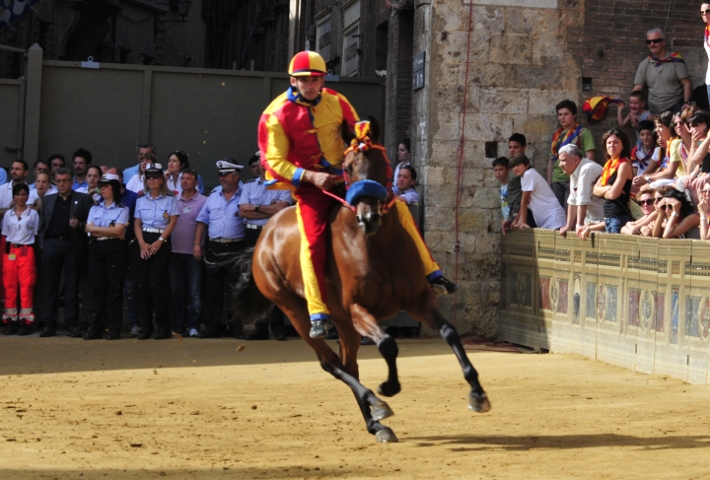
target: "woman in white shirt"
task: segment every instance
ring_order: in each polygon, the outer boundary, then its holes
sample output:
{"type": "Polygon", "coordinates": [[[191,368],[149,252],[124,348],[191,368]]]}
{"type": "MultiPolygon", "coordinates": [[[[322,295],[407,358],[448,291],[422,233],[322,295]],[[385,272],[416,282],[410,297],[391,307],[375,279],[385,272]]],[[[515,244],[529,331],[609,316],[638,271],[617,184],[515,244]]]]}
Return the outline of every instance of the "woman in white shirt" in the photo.
{"type": "Polygon", "coordinates": [[[190,167],[187,153],[183,151],[175,151],[169,155],[168,159],[166,175],[168,190],[172,191],[178,197],[182,190],[180,183],[181,172],[190,167]]]}
{"type": "Polygon", "coordinates": [[[3,281],[5,289],[5,308],[2,319],[5,324],[4,335],[10,335],[16,333],[20,335],[28,335],[32,333],[31,326],[36,318],[33,312],[33,296],[36,279],[36,270],[34,245],[39,225],[39,216],[36,211],[28,206],[29,188],[26,184],[18,184],[13,187],[13,196],[14,206],[6,212],[3,220],[2,235],[6,237],[6,244],[3,262],[3,281]],[[21,304],[21,309],[18,317],[18,308],[21,304]]]}
{"type": "Polygon", "coordinates": [[[130,190],[140,195],[143,191],[144,187],[144,173],[147,165],[156,163],[156,157],[153,153],[149,152],[143,154],[140,159],[139,168],[138,173],[131,178],[126,185],[126,189],[130,190]]]}

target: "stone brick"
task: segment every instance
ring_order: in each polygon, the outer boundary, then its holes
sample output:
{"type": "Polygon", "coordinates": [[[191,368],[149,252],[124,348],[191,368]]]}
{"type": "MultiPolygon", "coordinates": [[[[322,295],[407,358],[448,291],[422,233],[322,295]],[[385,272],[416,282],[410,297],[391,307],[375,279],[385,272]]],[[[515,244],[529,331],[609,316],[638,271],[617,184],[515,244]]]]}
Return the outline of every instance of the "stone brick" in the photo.
{"type": "Polygon", "coordinates": [[[456,200],[456,185],[442,185],[434,188],[427,188],[426,202],[428,207],[454,207],[456,200]]]}
{"type": "Polygon", "coordinates": [[[530,65],[532,62],[532,45],[527,35],[511,34],[507,32],[503,34],[492,34],[490,40],[490,50],[489,59],[491,63],[499,63],[508,65],[512,64],[521,65],[530,65]]]}
{"type": "Polygon", "coordinates": [[[435,258],[441,258],[441,253],[450,252],[454,252],[455,240],[455,236],[451,228],[447,229],[446,231],[442,230],[433,230],[427,225],[425,226],[427,243],[435,258]]]}
{"type": "Polygon", "coordinates": [[[506,69],[509,67],[499,64],[490,63],[486,64],[471,64],[469,67],[469,82],[474,85],[485,86],[490,88],[511,86],[515,85],[507,85],[510,72],[506,69]]]}
{"type": "Polygon", "coordinates": [[[467,139],[478,141],[496,141],[509,138],[513,131],[513,116],[494,114],[481,114],[477,115],[472,115],[467,117],[465,129],[465,135],[467,139]]]}
{"type": "Polygon", "coordinates": [[[491,188],[480,187],[476,189],[474,196],[473,203],[476,207],[481,208],[495,209],[500,207],[500,194],[497,189],[491,188]]]}
{"type": "Polygon", "coordinates": [[[561,101],[569,98],[573,99],[577,96],[577,91],[571,91],[559,89],[535,89],[529,91],[528,113],[532,115],[543,115],[556,117],[555,106],[561,101]]]}
{"type": "Polygon", "coordinates": [[[527,113],[528,107],[528,98],[526,90],[516,89],[490,88],[480,88],[480,111],[486,113],[511,114],[523,114],[527,113]]]}

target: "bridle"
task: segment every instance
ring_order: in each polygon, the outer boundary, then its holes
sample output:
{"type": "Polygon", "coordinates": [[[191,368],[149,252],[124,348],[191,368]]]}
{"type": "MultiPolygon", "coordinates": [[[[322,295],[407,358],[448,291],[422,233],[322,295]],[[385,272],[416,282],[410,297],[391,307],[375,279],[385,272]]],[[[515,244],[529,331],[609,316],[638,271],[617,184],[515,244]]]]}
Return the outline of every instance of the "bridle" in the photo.
{"type": "Polygon", "coordinates": [[[372,149],[379,150],[382,154],[382,158],[386,171],[386,185],[384,186],[378,182],[368,179],[359,180],[351,184],[348,173],[343,169],[343,175],[346,187],[346,196],[345,200],[350,208],[354,210],[354,206],[362,196],[374,197],[377,200],[380,214],[385,216],[396,200],[391,188],[392,184],[392,171],[386,150],[383,146],[373,143],[370,137],[370,121],[362,121],[356,123],[354,132],[356,137],[351,140],[350,146],[344,151],[344,157],[351,153],[363,153],[372,149]]]}

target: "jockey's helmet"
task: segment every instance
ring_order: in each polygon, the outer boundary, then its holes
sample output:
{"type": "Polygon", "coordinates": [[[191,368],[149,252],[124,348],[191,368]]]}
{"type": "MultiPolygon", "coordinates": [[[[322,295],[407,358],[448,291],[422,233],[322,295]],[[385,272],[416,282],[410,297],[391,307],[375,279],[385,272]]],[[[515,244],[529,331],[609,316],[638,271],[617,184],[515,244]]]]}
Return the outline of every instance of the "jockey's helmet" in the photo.
{"type": "Polygon", "coordinates": [[[319,53],[307,50],[297,53],[291,60],[288,71],[289,75],[294,77],[305,76],[325,76],[327,72],[325,61],[319,53]]]}

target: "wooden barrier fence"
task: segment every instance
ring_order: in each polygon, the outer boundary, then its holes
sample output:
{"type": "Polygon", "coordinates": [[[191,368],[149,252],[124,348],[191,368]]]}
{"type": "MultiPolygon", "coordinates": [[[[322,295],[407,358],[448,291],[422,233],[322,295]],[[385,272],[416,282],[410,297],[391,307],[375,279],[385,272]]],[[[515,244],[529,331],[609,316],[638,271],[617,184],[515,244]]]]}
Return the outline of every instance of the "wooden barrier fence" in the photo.
{"type": "Polygon", "coordinates": [[[501,339],[530,347],[560,352],[572,352],[644,373],[664,374],[697,384],[710,384],[710,242],[683,239],[665,240],[622,235],[596,234],[586,242],[574,237],[565,238],[550,230],[533,229],[504,236],[502,252],[503,273],[499,333],[501,339]]]}

